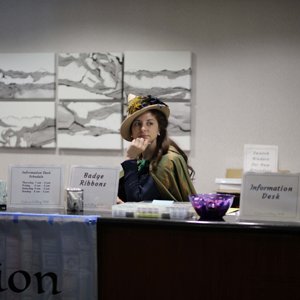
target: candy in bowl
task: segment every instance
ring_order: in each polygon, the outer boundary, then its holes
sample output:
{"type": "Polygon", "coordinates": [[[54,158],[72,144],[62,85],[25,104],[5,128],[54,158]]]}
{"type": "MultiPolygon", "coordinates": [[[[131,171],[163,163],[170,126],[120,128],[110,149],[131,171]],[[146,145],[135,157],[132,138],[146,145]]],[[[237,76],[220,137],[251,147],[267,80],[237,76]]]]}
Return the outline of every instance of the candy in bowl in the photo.
{"type": "Polygon", "coordinates": [[[190,195],[189,198],[190,201],[197,214],[200,216],[200,220],[221,220],[233,203],[234,195],[228,194],[209,193],[207,194],[200,194],[190,195]]]}

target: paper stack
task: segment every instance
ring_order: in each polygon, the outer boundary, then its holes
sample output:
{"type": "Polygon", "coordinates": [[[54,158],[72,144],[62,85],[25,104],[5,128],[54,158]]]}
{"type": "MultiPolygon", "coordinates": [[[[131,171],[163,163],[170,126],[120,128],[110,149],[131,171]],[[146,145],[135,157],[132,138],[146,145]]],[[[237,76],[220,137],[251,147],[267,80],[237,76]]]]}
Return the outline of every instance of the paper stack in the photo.
{"type": "Polygon", "coordinates": [[[240,193],[241,191],[242,178],[217,178],[216,177],[215,182],[218,185],[217,192],[236,193],[240,193]]]}
{"type": "Polygon", "coordinates": [[[171,204],[158,204],[158,201],[166,203],[168,201],[157,200],[153,200],[153,202],[128,202],[121,204],[117,204],[112,206],[112,216],[115,217],[143,218],[173,219],[179,219],[183,220],[187,219],[191,219],[196,216],[196,213],[190,202],[175,202],[171,204]]]}

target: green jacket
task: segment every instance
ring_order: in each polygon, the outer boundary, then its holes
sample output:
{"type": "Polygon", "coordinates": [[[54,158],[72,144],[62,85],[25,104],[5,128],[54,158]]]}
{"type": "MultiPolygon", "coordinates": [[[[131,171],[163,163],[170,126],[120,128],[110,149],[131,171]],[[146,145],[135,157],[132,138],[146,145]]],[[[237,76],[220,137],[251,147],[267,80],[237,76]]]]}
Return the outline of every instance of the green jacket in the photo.
{"type": "Polygon", "coordinates": [[[155,172],[149,171],[156,184],[163,198],[167,200],[171,199],[175,201],[189,201],[188,196],[192,194],[196,194],[194,186],[192,182],[189,174],[187,165],[184,159],[176,149],[174,146],[170,146],[168,153],[164,155],[159,163],[155,172]]]}

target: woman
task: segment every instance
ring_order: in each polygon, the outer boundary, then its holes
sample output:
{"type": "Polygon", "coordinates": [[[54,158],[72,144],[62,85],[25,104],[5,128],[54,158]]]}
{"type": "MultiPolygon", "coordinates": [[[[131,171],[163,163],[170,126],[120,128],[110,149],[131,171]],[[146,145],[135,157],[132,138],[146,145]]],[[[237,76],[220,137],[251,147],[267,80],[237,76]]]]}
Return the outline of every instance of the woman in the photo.
{"type": "Polygon", "coordinates": [[[126,158],[122,165],[124,173],[120,178],[118,195],[119,201],[128,202],[148,201],[156,199],[161,200],[188,201],[188,195],[196,193],[191,178],[194,173],[193,169],[187,164],[188,160],[186,154],[179,147],[176,143],[169,138],[167,133],[168,119],[170,113],[169,108],[166,104],[157,98],[149,96],[145,97],[129,95],[128,100],[128,115],[121,125],[120,133],[125,140],[130,141],[126,154],[126,158]]]}

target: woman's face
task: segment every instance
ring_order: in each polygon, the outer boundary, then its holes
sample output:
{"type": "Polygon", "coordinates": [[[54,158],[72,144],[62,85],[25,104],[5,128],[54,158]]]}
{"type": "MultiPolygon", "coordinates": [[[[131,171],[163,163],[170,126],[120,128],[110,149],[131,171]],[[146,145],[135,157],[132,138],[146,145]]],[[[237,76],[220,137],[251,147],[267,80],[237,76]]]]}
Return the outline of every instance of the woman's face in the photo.
{"type": "Polygon", "coordinates": [[[147,140],[151,143],[156,139],[159,132],[159,127],[158,122],[155,116],[150,112],[145,112],[145,113],[137,117],[133,122],[131,128],[132,138],[134,139],[139,138],[143,138],[147,140]]]}

